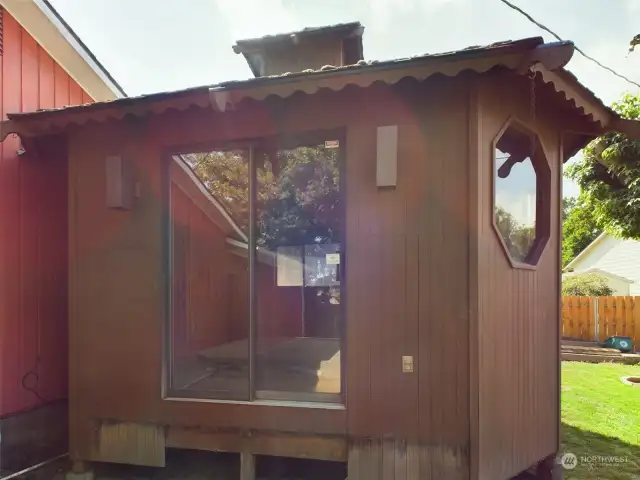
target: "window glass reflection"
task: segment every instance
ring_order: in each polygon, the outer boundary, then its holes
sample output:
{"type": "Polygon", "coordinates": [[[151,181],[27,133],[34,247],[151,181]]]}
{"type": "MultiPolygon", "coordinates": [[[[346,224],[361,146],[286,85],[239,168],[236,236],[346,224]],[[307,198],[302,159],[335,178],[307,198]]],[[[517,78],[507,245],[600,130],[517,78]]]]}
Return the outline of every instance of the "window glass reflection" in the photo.
{"type": "Polygon", "coordinates": [[[530,253],[536,237],[537,182],[536,175],[531,159],[532,141],[528,135],[516,129],[509,127],[497,143],[495,154],[495,180],[494,217],[497,228],[512,258],[520,262],[526,262],[530,253]]]}

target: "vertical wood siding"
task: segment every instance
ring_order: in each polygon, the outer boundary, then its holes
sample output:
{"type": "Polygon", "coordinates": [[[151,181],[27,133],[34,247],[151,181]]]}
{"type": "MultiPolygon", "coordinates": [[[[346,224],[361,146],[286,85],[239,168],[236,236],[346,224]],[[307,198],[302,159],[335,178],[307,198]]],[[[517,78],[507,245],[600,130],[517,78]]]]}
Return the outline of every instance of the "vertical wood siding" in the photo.
{"type": "MultiPolygon", "coordinates": [[[[25,374],[38,367],[38,382],[33,376],[24,380],[46,400],[65,398],[67,394],[67,293],[66,289],[67,217],[66,170],[64,158],[34,158],[28,154],[18,158],[19,141],[11,135],[2,144],[0,158],[0,416],[26,410],[43,403],[35,394],[22,388],[22,380],[25,374]]],[[[8,12],[4,11],[4,51],[0,59],[0,108],[4,120],[9,112],[29,111],[92,101],[17,22],[8,12]]]]}
{"type": "Polygon", "coordinates": [[[347,438],[365,473],[354,474],[353,479],[398,478],[468,479],[469,425],[468,286],[468,153],[465,139],[469,123],[466,79],[432,80],[428,88],[409,80],[393,88],[377,86],[250,104],[238,111],[219,114],[208,111],[169,112],[140,121],[85,126],[70,134],[70,217],[74,234],[70,241],[71,452],[76,458],[99,459],[89,446],[94,419],[105,418],[207,428],[255,429],[347,438]],[[161,162],[163,148],[179,144],[218,142],[288,132],[328,129],[338,126],[346,127],[347,262],[346,295],[346,366],[347,386],[346,411],[341,409],[167,401],[161,399],[163,290],[161,162]],[[135,161],[138,178],[142,181],[142,195],[131,212],[118,212],[104,208],[103,158],[115,151],[135,161]],[[399,180],[396,189],[377,189],[375,179],[375,137],[377,125],[399,125],[399,180]],[[402,359],[406,354],[414,357],[414,373],[402,373],[402,359]],[[128,371],[126,376],[108,374],[119,369],[128,371]],[[117,343],[117,354],[108,347],[117,343]]]}
{"type": "Polygon", "coordinates": [[[526,122],[530,121],[529,85],[516,77],[486,77],[479,88],[479,115],[477,125],[480,149],[477,182],[479,213],[477,245],[478,323],[478,359],[473,362],[478,370],[479,408],[478,440],[479,478],[492,480],[511,477],[556,451],[558,447],[559,407],[559,323],[560,303],[559,226],[558,215],[560,211],[558,180],[561,173],[560,135],[542,104],[538,105],[533,125],[543,144],[551,172],[550,193],[551,197],[550,238],[535,270],[512,268],[492,224],[493,140],[512,115],[526,122]]]}
{"type": "Polygon", "coordinates": [[[271,431],[349,439],[350,479],[506,479],[557,450],[559,418],[559,192],[561,165],[559,130],[544,108],[538,108],[538,127],[552,173],[550,237],[536,270],[513,269],[492,227],[492,141],[511,113],[528,119],[528,86],[493,75],[472,91],[469,84],[479,78],[462,77],[429,80],[425,86],[409,80],[392,87],[376,85],[261,102],[246,102],[239,110],[222,114],[204,110],[173,111],[143,119],[87,125],[70,133],[70,329],[71,454],[78,459],[101,459],[91,448],[94,422],[102,418],[185,427],[271,431]],[[215,143],[278,133],[336,128],[346,128],[347,243],[346,248],[346,410],[246,404],[169,401],[162,399],[162,321],[166,299],[162,228],[166,205],[162,203],[162,155],[166,146],[215,143]],[[142,188],[133,210],[124,212],[104,208],[103,157],[114,152],[133,159],[142,188]],[[375,187],[375,133],[379,125],[399,125],[398,185],[391,190],[375,187]],[[414,374],[402,373],[402,355],[414,357],[414,374]],[[127,375],[113,375],[112,371],[127,371],[127,375]]]}
{"type": "Polygon", "coordinates": [[[347,265],[348,349],[347,353],[349,430],[362,470],[355,470],[356,464],[351,465],[350,478],[403,478],[390,472],[410,470],[422,479],[468,478],[468,460],[469,379],[468,372],[468,226],[466,172],[468,159],[466,139],[468,107],[466,85],[453,81],[449,86],[438,85],[414,98],[388,99],[417,105],[408,109],[399,127],[398,185],[393,189],[377,189],[376,182],[375,126],[364,125],[349,127],[347,162],[347,265]],[[415,372],[411,374],[402,372],[403,355],[413,356],[415,372]]]}

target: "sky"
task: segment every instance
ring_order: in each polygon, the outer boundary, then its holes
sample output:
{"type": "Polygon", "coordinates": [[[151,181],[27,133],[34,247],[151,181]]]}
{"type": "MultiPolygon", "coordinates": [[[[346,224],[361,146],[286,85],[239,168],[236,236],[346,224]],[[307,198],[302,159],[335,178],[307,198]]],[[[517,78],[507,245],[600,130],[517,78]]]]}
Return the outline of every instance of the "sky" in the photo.
{"type": "MultiPolygon", "coordinates": [[[[505,40],[541,35],[548,42],[556,39],[498,0],[158,0],[49,0],[129,95],[172,90],[251,77],[251,73],[242,56],[234,54],[231,48],[236,40],[295,30],[309,26],[318,26],[359,20],[366,28],[363,39],[365,60],[380,60],[429,53],[438,53],[505,40]]],[[[573,40],[582,50],[640,84],[640,50],[628,56],[628,41],[640,31],[640,0],[511,0],[564,39],[573,40]]],[[[567,68],[608,105],[626,92],[635,92],[639,89],[576,54],[567,68]]],[[[570,196],[578,194],[577,186],[565,180],[564,193],[570,196]]]]}

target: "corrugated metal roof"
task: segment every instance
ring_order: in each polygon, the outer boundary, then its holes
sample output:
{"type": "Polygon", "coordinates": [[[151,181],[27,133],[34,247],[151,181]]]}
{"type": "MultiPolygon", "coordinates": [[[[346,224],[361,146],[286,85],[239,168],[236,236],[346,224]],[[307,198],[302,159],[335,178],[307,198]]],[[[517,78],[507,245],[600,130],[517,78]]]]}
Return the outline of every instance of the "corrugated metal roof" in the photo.
{"type": "Polygon", "coordinates": [[[171,97],[187,96],[196,93],[208,93],[210,89],[223,90],[229,90],[268,85],[304,78],[311,78],[339,74],[346,74],[376,69],[397,68],[421,63],[425,61],[453,57],[463,58],[482,54],[512,51],[516,52],[534,48],[544,43],[542,37],[533,37],[520,40],[499,42],[484,46],[473,46],[460,50],[440,53],[419,55],[383,61],[361,61],[356,64],[339,67],[327,65],[317,70],[306,70],[299,72],[288,72],[283,74],[238,80],[227,81],[216,84],[193,87],[181,90],[161,92],[81,105],[77,105],[54,109],[42,109],[34,112],[10,113],[9,117],[14,119],[29,117],[43,118],[44,115],[54,113],[93,110],[104,108],[127,106],[143,102],[161,100],[171,97]]]}
{"type": "MultiPolygon", "coordinates": [[[[466,70],[481,73],[498,66],[514,69],[522,67],[523,55],[550,47],[572,47],[571,41],[545,44],[540,36],[520,40],[499,42],[484,46],[472,46],[461,50],[382,61],[361,61],[354,65],[340,66],[325,66],[317,70],[308,70],[277,75],[225,82],[177,91],[163,92],[84,105],[26,113],[15,113],[7,115],[11,120],[22,121],[31,120],[54,124],[59,127],[72,123],[81,124],[90,120],[103,121],[109,118],[118,119],[130,114],[139,116],[151,113],[160,113],[170,108],[184,110],[192,106],[208,107],[220,101],[219,109],[224,110],[227,102],[234,104],[246,98],[262,100],[273,94],[284,98],[297,92],[314,93],[323,88],[337,91],[350,85],[367,86],[378,81],[391,85],[408,76],[421,80],[438,73],[453,77],[466,70]]],[[[573,100],[576,107],[589,114],[580,95],[588,96],[588,104],[609,110],[593,93],[580,84],[572,74],[560,68],[563,81],[568,82],[576,94],[572,95],[562,91],[568,100],[573,100]]],[[[547,83],[553,79],[546,78],[547,83]]]]}

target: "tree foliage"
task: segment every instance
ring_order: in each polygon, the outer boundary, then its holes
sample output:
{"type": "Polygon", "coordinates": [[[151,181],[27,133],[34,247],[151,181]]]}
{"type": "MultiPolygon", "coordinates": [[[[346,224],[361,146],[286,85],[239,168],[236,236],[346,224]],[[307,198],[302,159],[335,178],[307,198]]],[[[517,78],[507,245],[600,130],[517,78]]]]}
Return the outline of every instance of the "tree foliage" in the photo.
{"type": "Polygon", "coordinates": [[[629,53],[633,52],[636,46],[640,45],[640,34],[637,34],[631,39],[630,44],[629,53]]]}
{"type": "Polygon", "coordinates": [[[610,296],[613,292],[606,280],[601,276],[594,273],[587,273],[585,274],[567,275],[563,278],[562,285],[562,296],[610,296]]]}
{"type": "Polygon", "coordinates": [[[578,203],[577,198],[573,197],[564,197],[562,200],[562,220],[564,221],[567,217],[569,213],[576,205],[578,203]]]}
{"type": "MultiPolygon", "coordinates": [[[[583,158],[567,168],[567,176],[577,182],[581,189],[584,208],[591,212],[597,227],[619,237],[640,239],[640,142],[630,140],[621,133],[611,132],[591,142],[583,151],[583,158]]],[[[626,95],[611,107],[624,118],[633,119],[640,119],[640,96],[626,95]]]]}
{"type": "MultiPolygon", "coordinates": [[[[337,241],[341,220],[339,212],[340,198],[339,191],[340,175],[337,149],[318,147],[300,147],[295,149],[256,153],[256,209],[257,245],[271,249],[286,245],[301,245],[337,241]]],[[[189,155],[186,160],[212,194],[225,208],[241,229],[248,234],[249,218],[249,167],[246,151],[216,151],[189,155]]]]}
{"type": "Polygon", "coordinates": [[[514,216],[497,205],[494,212],[495,223],[510,254],[513,258],[519,261],[524,261],[529,253],[535,239],[535,227],[527,226],[521,224],[516,220],[514,216]]]}
{"type": "Polygon", "coordinates": [[[265,171],[271,172],[275,166],[278,171],[277,175],[265,175],[258,185],[259,196],[257,204],[258,218],[258,245],[272,249],[281,245],[301,245],[315,243],[330,243],[338,240],[338,235],[341,225],[341,216],[338,209],[340,204],[338,150],[321,147],[301,147],[294,150],[280,150],[272,160],[265,159],[265,171]]]}
{"type": "Polygon", "coordinates": [[[581,197],[575,198],[563,199],[562,255],[562,266],[564,267],[589,245],[601,232],[597,225],[589,204],[581,197]]]}

